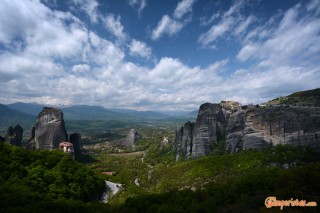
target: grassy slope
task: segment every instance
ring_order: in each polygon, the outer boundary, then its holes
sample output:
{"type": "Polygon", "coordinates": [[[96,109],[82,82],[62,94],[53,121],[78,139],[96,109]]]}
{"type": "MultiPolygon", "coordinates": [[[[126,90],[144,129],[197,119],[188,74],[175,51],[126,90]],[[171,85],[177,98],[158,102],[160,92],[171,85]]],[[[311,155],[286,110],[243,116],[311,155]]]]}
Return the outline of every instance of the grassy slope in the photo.
{"type": "Polygon", "coordinates": [[[111,181],[125,184],[125,190],[111,199],[111,205],[119,211],[125,211],[131,208],[139,212],[153,211],[150,206],[155,206],[153,212],[163,208],[170,208],[170,212],[196,211],[211,212],[205,205],[222,210],[229,208],[241,208],[245,210],[247,206],[240,206],[241,202],[250,203],[253,199],[255,203],[252,208],[256,210],[263,207],[263,202],[267,195],[275,194],[290,199],[293,195],[312,201],[320,191],[320,186],[315,181],[303,182],[307,175],[312,180],[320,177],[320,164],[314,162],[320,162],[319,155],[306,147],[278,146],[274,148],[270,148],[262,152],[248,151],[233,155],[229,154],[212,155],[198,159],[179,162],[175,162],[175,156],[170,146],[161,147],[155,143],[150,145],[143,163],[140,156],[120,155],[114,156],[101,153],[95,156],[97,161],[90,166],[98,171],[114,171],[118,173],[114,176],[105,176],[111,181]],[[285,164],[293,164],[297,167],[286,170],[281,167],[285,164]],[[140,187],[134,185],[135,177],[139,179],[140,187]],[[152,178],[148,180],[148,173],[151,169],[152,178]],[[193,208],[189,206],[190,202],[194,204],[193,208]],[[152,169],[147,165],[153,165],[152,169]],[[194,189],[196,192],[189,191],[194,189]]]}
{"type": "Polygon", "coordinates": [[[277,98],[271,101],[267,102],[267,104],[285,104],[301,106],[320,107],[320,88],[316,89],[296,92],[292,94],[285,97],[283,97],[277,98]]]}

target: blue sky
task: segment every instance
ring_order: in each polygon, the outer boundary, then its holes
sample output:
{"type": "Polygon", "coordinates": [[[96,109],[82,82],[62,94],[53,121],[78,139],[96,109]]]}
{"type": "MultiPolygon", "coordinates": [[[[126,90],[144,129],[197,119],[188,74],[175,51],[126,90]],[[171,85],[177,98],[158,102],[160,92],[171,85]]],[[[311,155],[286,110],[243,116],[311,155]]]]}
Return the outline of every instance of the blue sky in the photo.
{"type": "Polygon", "coordinates": [[[41,1],[1,0],[0,5],[0,103],[25,102],[34,102],[53,105],[74,105],[79,104],[98,105],[110,108],[127,108],[141,110],[195,110],[204,102],[219,102],[223,100],[236,100],[243,104],[262,102],[297,91],[320,87],[320,0],[314,0],[270,0],[266,1],[242,0],[235,1],[217,0],[164,0],[160,1],[142,0],[111,0],[107,1],[89,0],[45,0],[41,1]]]}

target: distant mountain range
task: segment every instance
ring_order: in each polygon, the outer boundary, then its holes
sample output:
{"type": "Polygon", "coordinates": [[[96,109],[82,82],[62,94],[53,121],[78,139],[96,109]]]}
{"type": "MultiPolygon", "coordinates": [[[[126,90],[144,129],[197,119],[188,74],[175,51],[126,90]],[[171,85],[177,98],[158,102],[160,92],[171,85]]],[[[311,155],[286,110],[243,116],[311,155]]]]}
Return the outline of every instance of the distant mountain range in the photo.
{"type": "Polygon", "coordinates": [[[36,116],[17,110],[11,108],[5,105],[0,104],[0,130],[5,131],[10,125],[13,126],[19,124],[22,126],[32,126],[32,123],[34,123],[36,118],[36,116]]]}
{"type": "MultiPolygon", "coordinates": [[[[169,115],[161,112],[151,111],[140,111],[125,109],[107,109],[100,106],[74,105],[76,106],[60,107],[64,114],[64,118],[67,122],[70,121],[70,123],[75,124],[81,121],[92,121],[96,120],[117,122],[122,122],[131,121],[133,122],[158,120],[159,121],[167,120],[170,121],[177,121],[194,120],[197,114],[192,112],[181,115],[182,114],[177,112],[178,116],[169,115]]],[[[19,102],[6,105],[0,105],[0,132],[3,132],[11,125],[21,124],[26,130],[29,130],[35,122],[37,116],[42,110],[44,106],[39,104],[33,103],[24,103],[19,102]]]]}
{"type": "MultiPolygon", "coordinates": [[[[185,113],[181,112],[169,112],[171,113],[152,111],[141,111],[126,109],[108,109],[98,106],[76,105],[74,106],[60,107],[64,113],[64,119],[72,126],[76,127],[81,120],[82,124],[86,121],[103,121],[103,123],[109,122],[113,122],[116,127],[120,123],[132,123],[144,121],[159,122],[167,121],[176,122],[195,121],[199,110],[193,110],[195,111],[185,113]]],[[[20,124],[25,130],[29,131],[34,123],[38,114],[42,111],[43,105],[32,103],[23,103],[20,102],[6,105],[0,104],[0,132],[4,132],[11,125],[15,125],[20,124]]],[[[268,104],[275,104],[273,105],[281,104],[297,106],[303,106],[320,107],[320,88],[317,89],[297,92],[290,95],[277,98],[265,103],[268,104]]]]}
{"type": "MultiPolygon", "coordinates": [[[[183,117],[192,115],[196,115],[197,111],[190,112],[183,115],[176,116],[154,111],[141,111],[126,109],[107,109],[103,107],[99,106],[75,105],[76,106],[60,107],[57,108],[61,108],[64,114],[64,119],[67,120],[113,120],[124,119],[128,120],[137,119],[146,119],[150,120],[157,119],[161,119],[173,117],[183,117]]],[[[6,105],[8,108],[33,116],[37,116],[44,106],[34,103],[24,103],[19,102],[15,103],[6,105]]]]}

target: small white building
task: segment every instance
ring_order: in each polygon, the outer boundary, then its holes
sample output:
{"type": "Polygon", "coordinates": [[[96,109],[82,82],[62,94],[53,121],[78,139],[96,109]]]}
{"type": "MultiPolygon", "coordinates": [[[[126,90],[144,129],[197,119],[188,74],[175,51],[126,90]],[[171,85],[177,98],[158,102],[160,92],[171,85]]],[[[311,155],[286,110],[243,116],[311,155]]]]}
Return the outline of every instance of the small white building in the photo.
{"type": "Polygon", "coordinates": [[[73,144],[69,142],[64,141],[59,144],[59,148],[65,152],[65,153],[72,154],[74,153],[73,144]]]}

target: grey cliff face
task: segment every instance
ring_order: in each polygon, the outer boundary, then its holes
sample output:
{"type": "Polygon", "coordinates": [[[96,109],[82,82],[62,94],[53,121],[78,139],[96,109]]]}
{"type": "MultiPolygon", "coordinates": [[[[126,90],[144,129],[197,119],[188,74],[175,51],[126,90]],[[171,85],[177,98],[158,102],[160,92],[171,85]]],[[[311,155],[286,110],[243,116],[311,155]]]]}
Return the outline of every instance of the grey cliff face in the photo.
{"type": "Polygon", "coordinates": [[[234,116],[238,116],[239,120],[243,120],[242,124],[238,125],[234,122],[229,121],[228,136],[226,144],[227,150],[233,153],[243,150],[252,149],[263,149],[268,146],[280,144],[288,144],[296,146],[299,145],[308,145],[312,147],[318,147],[320,144],[319,135],[320,137],[320,113],[306,109],[282,108],[284,107],[263,109],[255,107],[250,107],[234,116]]]}
{"type": "Polygon", "coordinates": [[[174,149],[177,154],[177,159],[193,158],[204,156],[214,150],[214,144],[218,143],[222,140],[226,140],[225,147],[226,151],[233,153],[239,152],[243,150],[253,149],[262,150],[269,146],[280,144],[301,145],[308,145],[319,149],[320,145],[320,111],[314,109],[287,107],[262,108],[253,106],[250,106],[245,109],[236,108],[235,110],[226,109],[223,104],[206,104],[201,105],[197,119],[195,123],[186,123],[180,130],[176,131],[176,135],[174,141],[174,149]],[[220,136],[226,133],[226,139],[220,136]]]}
{"type": "Polygon", "coordinates": [[[17,146],[21,146],[22,141],[23,137],[23,129],[20,125],[16,125],[14,128],[11,126],[8,128],[7,133],[5,139],[5,141],[9,142],[12,145],[17,146]]]}
{"type": "Polygon", "coordinates": [[[183,127],[182,127],[177,131],[175,132],[174,149],[175,150],[177,154],[176,156],[176,160],[187,158],[189,158],[192,156],[193,136],[193,132],[195,124],[196,123],[191,123],[190,121],[186,123],[185,123],[183,127]]]}
{"type": "Polygon", "coordinates": [[[63,113],[60,109],[49,107],[44,107],[42,111],[39,114],[37,118],[36,123],[34,127],[34,134],[32,134],[34,137],[34,145],[36,149],[48,149],[50,150],[55,149],[59,147],[59,143],[68,139],[63,117],[63,113]]]}
{"type": "Polygon", "coordinates": [[[213,149],[213,145],[218,143],[220,137],[223,133],[225,129],[226,125],[226,121],[221,105],[215,104],[205,103],[200,106],[199,112],[196,121],[194,131],[194,138],[192,146],[192,158],[196,158],[208,155],[211,150],[213,149]]]}
{"type": "Polygon", "coordinates": [[[225,130],[226,126],[225,114],[220,104],[214,104],[206,103],[201,105],[199,109],[198,116],[195,123],[187,122],[180,130],[176,131],[176,134],[174,142],[174,150],[176,151],[177,155],[176,159],[195,158],[207,155],[213,148],[214,144],[218,143],[225,130]]]}
{"type": "Polygon", "coordinates": [[[141,139],[141,137],[140,135],[135,129],[131,129],[128,134],[126,139],[123,141],[122,145],[129,147],[130,147],[134,148],[135,146],[135,142],[141,139]]]}

